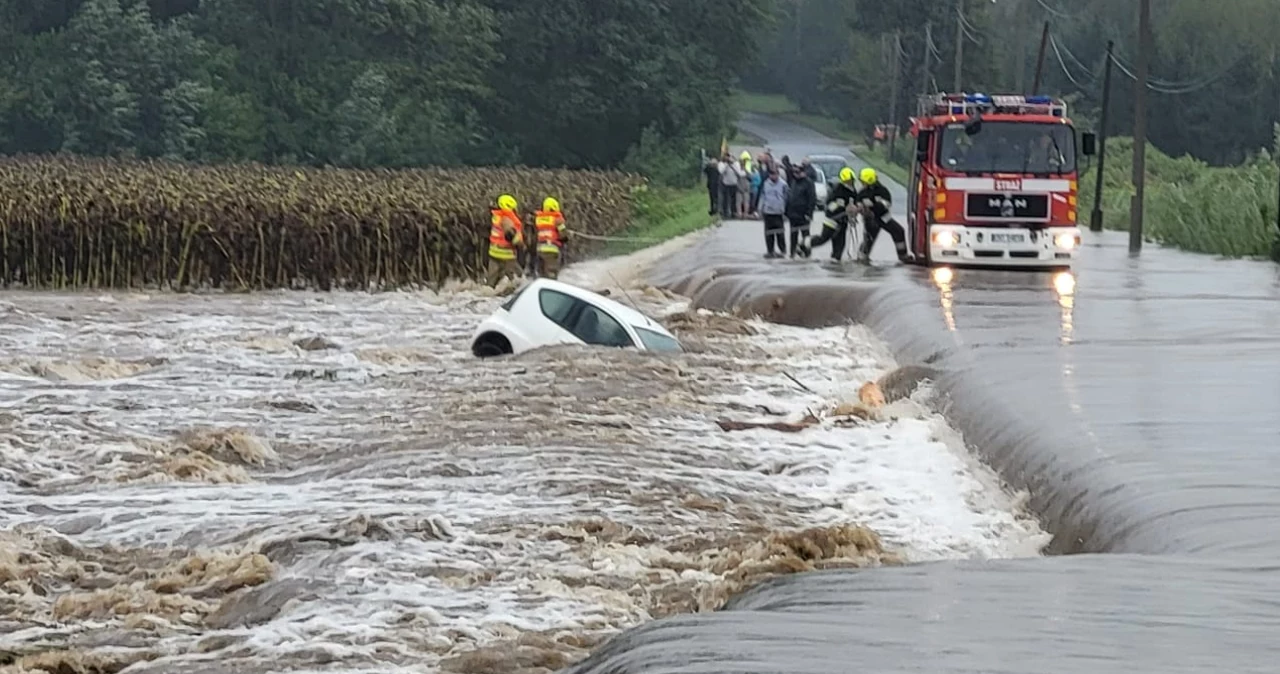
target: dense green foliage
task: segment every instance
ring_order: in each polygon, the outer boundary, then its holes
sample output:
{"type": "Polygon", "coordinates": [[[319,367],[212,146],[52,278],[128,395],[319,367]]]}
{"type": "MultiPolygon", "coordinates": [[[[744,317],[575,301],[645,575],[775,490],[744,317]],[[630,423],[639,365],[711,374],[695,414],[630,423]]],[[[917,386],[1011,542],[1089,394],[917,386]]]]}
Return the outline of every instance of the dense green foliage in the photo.
{"type": "MultiPolygon", "coordinates": [[[[798,0],[777,5],[777,29],[765,53],[766,67],[743,81],[752,90],[785,94],[808,112],[829,114],[862,131],[889,119],[893,33],[899,31],[901,88],[896,121],[903,125],[914,111],[915,98],[922,90],[953,90],[957,29],[957,0],[798,0]],[[926,49],[926,24],[932,27],[933,50],[926,49]],[[926,72],[925,54],[933,54],[926,72]]],[[[1280,113],[1280,51],[1275,48],[1274,30],[1280,25],[1280,2],[1270,0],[1154,0],[1152,14],[1155,46],[1151,70],[1149,140],[1171,156],[1190,154],[1215,165],[1240,163],[1251,153],[1270,144],[1271,125],[1280,113]]],[[[1031,92],[1043,21],[1050,20],[1054,47],[1047,48],[1041,92],[1068,96],[1073,103],[1072,115],[1081,126],[1093,126],[1098,115],[1106,41],[1114,40],[1119,61],[1132,73],[1137,51],[1137,0],[959,0],[966,19],[962,87],[970,91],[1031,92]]],[[[1131,135],[1134,81],[1118,68],[1113,79],[1112,135],[1131,135]]]]}
{"type": "Polygon", "coordinates": [[[768,18],[773,0],[709,0],[690,4],[655,0],[231,0],[0,0],[0,109],[0,154],[65,151],[94,155],[154,157],[208,161],[237,160],[359,167],[514,163],[563,167],[626,167],[666,180],[687,179],[699,146],[714,146],[730,120],[728,99],[735,74],[751,64],[755,49],[750,39],[768,18]]]}
{"type": "MultiPolygon", "coordinates": [[[[1277,220],[1277,184],[1280,180],[1280,171],[1266,150],[1238,166],[1212,167],[1187,155],[1173,159],[1149,144],[1146,155],[1148,180],[1142,232],[1147,239],[1191,251],[1237,257],[1271,255],[1277,220]]],[[[1102,208],[1105,228],[1127,230],[1129,223],[1133,140],[1127,136],[1108,140],[1108,157],[1103,178],[1102,208]]],[[[1080,181],[1080,223],[1085,225],[1093,208],[1095,176],[1092,168],[1080,181]]],[[[1280,140],[1278,136],[1275,150],[1280,151],[1280,140]]]]}

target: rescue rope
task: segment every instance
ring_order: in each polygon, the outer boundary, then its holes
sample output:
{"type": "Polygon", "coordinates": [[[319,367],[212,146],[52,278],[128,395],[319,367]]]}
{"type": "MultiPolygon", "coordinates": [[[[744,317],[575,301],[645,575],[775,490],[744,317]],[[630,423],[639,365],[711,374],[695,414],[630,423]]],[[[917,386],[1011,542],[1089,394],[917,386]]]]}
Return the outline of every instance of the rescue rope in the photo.
{"type": "Polygon", "coordinates": [[[649,243],[662,243],[670,240],[670,238],[625,237],[615,237],[589,234],[573,230],[567,230],[575,237],[579,237],[590,240],[610,242],[626,242],[649,243]]]}

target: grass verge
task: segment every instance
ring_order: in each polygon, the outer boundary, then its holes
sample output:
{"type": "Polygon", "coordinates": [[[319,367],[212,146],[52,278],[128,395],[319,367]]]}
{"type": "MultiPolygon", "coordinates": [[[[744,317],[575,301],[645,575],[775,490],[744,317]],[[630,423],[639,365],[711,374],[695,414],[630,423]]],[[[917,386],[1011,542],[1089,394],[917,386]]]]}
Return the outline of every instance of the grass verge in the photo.
{"type": "Polygon", "coordinates": [[[864,143],[853,143],[851,149],[855,155],[882,174],[892,179],[905,187],[910,180],[910,168],[906,161],[912,149],[909,136],[905,141],[901,140],[895,145],[895,161],[890,161],[887,146],[869,147],[864,143]]]}
{"type": "Polygon", "coordinates": [[[632,241],[609,241],[603,250],[609,256],[627,254],[654,245],[656,240],[666,241],[712,225],[716,219],[708,214],[708,198],[705,188],[676,189],[652,187],[637,196],[634,206],[635,218],[631,225],[615,235],[620,238],[643,239],[632,241]]]}

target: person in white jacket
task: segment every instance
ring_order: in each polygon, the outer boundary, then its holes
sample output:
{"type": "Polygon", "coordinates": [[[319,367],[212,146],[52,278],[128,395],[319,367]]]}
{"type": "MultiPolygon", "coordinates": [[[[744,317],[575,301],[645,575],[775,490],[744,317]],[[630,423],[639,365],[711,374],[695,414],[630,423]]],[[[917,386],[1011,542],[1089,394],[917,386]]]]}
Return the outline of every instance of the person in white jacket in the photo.
{"type": "Polygon", "coordinates": [[[740,180],[746,175],[742,166],[726,153],[722,158],[719,166],[721,187],[720,212],[722,219],[728,220],[736,217],[738,189],[740,180]]]}

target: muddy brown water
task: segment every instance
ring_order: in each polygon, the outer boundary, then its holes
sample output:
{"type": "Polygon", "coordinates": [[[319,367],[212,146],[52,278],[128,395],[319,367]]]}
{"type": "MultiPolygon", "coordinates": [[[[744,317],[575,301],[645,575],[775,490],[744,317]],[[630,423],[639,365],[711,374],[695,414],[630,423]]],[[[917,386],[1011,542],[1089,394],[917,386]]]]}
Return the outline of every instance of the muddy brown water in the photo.
{"type": "MultiPolygon", "coordinates": [[[[956,270],[951,276],[892,266],[867,268],[761,260],[760,224],[728,224],[701,246],[671,258],[653,272],[654,281],[695,298],[696,306],[733,310],[796,325],[867,324],[894,348],[901,363],[926,363],[940,369],[945,412],[980,455],[1014,485],[1030,489],[1033,507],[1055,537],[1049,558],[992,562],[939,563],[901,568],[794,575],[736,597],[720,612],[658,621],[624,633],[568,672],[575,674],[823,674],[840,671],[960,673],[1272,672],[1280,647],[1274,639],[1280,628],[1280,469],[1280,275],[1270,263],[1216,260],[1148,245],[1138,259],[1128,257],[1126,234],[1086,234],[1083,258],[1073,275],[956,270]]],[[[776,155],[848,151],[805,128],[754,116],[742,125],[771,143],[776,155]]],[[[876,259],[891,252],[880,242],[876,259]]]]}
{"type": "Polygon", "coordinates": [[[442,293],[0,293],[0,673],[159,674],[205,672],[454,672],[460,674],[546,674],[587,656],[592,648],[624,628],[665,615],[711,610],[772,574],[937,559],[1034,555],[1047,539],[993,475],[956,451],[953,431],[925,406],[930,387],[903,393],[911,378],[863,328],[799,329],[689,311],[684,299],[650,287],[630,286],[619,293],[671,327],[689,349],[680,355],[561,346],[490,361],[475,360],[468,347],[473,327],[502,301],[493,291],[461,284],[442,293]],[[883,409],[844,412],[866,383],[889,372],[883,409]],[[797,434],[731,426],[805,420],[816,412],[827,418],[797,434]]]}

